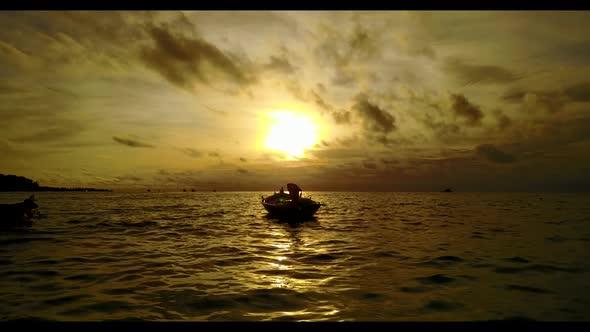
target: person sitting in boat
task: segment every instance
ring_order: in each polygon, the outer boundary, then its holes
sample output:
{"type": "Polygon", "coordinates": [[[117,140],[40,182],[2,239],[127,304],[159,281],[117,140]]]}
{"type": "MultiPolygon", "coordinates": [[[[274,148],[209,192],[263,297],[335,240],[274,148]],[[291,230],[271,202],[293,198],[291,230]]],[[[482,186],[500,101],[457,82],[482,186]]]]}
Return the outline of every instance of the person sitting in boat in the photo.
{"type": "Polygon", "coordinates": [[[295,184],[291,183],[287,184],[289,195],[294,202],[299,200],[300,196],[301,198],[300,192],[302,192],[302,190],[295,184]]]}

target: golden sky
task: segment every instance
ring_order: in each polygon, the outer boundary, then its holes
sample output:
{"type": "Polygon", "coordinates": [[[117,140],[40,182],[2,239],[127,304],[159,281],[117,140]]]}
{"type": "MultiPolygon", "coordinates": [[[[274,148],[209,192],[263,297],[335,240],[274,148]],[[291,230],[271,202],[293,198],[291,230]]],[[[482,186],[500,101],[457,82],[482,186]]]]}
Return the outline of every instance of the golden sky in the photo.
{"type": "Polygon", "coordinates": [[[0,12],[0,173],[25,176],[50,186],[81,186],[116,189],[183,188],[201,190],[275,190],[288,182],[298,183],[304,190],[437,191],[448,187],[468,191],[508,191],[589,190],[590,179],[590,12],[399,11],[359,12],[342,11],[114,12],[0,12]]]}

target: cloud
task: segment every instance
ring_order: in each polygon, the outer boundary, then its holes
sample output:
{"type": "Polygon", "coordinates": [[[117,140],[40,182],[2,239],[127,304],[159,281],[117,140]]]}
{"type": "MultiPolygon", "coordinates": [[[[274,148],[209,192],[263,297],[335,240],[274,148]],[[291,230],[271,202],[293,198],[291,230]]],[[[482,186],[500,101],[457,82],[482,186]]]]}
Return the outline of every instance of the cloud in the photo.
{"type": "Polygon", "coordinates": [[[337,138],[336,141],[341,145],[346,147],[350,147],[359,142],[360,141],[359,137],[355,135],[355,136],[348,137],[344,138],[337,138]]]}
{"type": "Polygon", "coordinates": [[[24,143],[31,142],[45,142],[50,141],[57,140],[70,137],[76,134],[80,131],[80,128],[76,127],[67,128],[64,127],[60,128],[54,128],[46,129],[36,133],[29,135],[22,136],[17,138],[9,139],[14,142],[24,143]]]}
{"type": "Polygon", "coordinates": [[[362,162],[363,167],[367,169],[377,169],[377,164],[374,162],[365,160],[365,161],[362,162]]]}
{"type": "Polygon", "coordinates": [[[496,163],[511,163],[515,161],[515,157],[507,153],[500,150],[492,144],[482,144],[477,146],[475,150],[477,155],[484,158],[489,161],[496,163]]]}
{"type": "Polygon", "coordinates": [[[125,175],[123,176],[118,176],[114,178],[118,181],[131,182],[138,182],[143,180],[142,178],[137,176],[131,175],[125,175]]]}
{"type": "Polygon", "coordinates": [[[505,92],[500,98],[504,101],[508,103],[517,103],[521,102],[524,97],[526,93],[525,91],[518,89],[510,89],[505,92]]]}
{"type": "Polygon", "coordinates": [[[441,121],[437,121],[430,115],[427,113],[423,119],[424,124],[428,127],[434,130],[438,137],[445,140],[451,137],[455,137],[461,132],[461,128],[455,123],[448,123],[441,121]]]}
{"type": "Polygon", "coordinates": [[[192,148],[186,148],[182,149],[182,152],[191,157],[196,158],[201,158],[199,157],[203,156],[203,152],[192,148]]]}
{"type": "Polygon", "coordinates": [[[338,124],[350,124],[351,122],[351,113],[348,111],[336,111],[331,113],[333,120],[338,124]]]}
{"type": "Polygon", "coordinates": [[[0,40],[0,58],[3,58],[10,62],[22,68],[29,68],[35,64],[35,58],[24,52],[19,49],[13,45],[6,42],[0,40]]]}
{"type": "Polygon", "coordinates": [[[361,149],[345,148],[332,148],[328,149],[323,149],[311,150],[310,153],[315,156],[322,159],[344,159],[367,158],[367,152],[361,149]]]}
{"type": "Polygon", "coordinates": [[[472,126],[479,126],[484,115],[480,108],[467,100],[466,97],[460,94],[451,94],[452,110],[456,115],[465,119],[467,125],[472,126]]]}
{"type": "Polygon", "coordinates": [[[217,79],[223,76],[240,86],[251,84],[251,79],[232,57],[209,42],[199,37],[190,38],[172,32],[163,27],[152,26],[148,27],[148,33],[154,43],[151,47],[142,47],[140,58],[147,66],[155,70],[167,80],[177,86],[191,90],[194,83],[198,82],[210,85],[212,80],[217,79]]]}
{"type": "Polygon", "coordinates": [[[324,100],[319,94],[312,89],[311,91],[310,89],[310,93],[313,99],[313,100],[317,106],[326,111],[330,111],[334,108],[326,102],[324,100]]]}
{"type": "Polygon", "coordinates": [[[523,102],[523,106],[531,111],[542,110],[550,113],[554,113],[560,111],[564,107],[567,102],[566,97],[562,94],[558,92],[529,92],[524,95],[523,102]]]}
{"type": "Polygon", "coordinates": [[[241,157],[238,159],[242,162],[247,162],[247,159],[243,157],[241,157]]]}
{"type": "Polygon", "coordinates": [[[240,168],[236,170],[236,171],[240,173],[245,174],[249,173],[248,170],[240,168]]]}
{"type": "Polygon", "coordinates": [[[369,101],[367,95],[361,93],[355,97],[355,104],[353,105],[353,109],[363,120],[366,129],[371,132],[383,133],[386,134],[391,132],[396,129],[395,120],[394,116],[369,101]]]}
{"type": "Polygon", "coordinates": [[[503,130],[507,128],[512,124],[512,120],[506,115],[501,112],[501,111],[498,110],[494,112],[498,125],[499,130],[503,130]]]}
{"type": "Polygon", "coordinates": [[[320,65],[330,64],[340,69],[347,67],[351,62],[361,62],[368,61],[381,55],[381,50],[378,33],[368,31],[364,26],[357,22],[352,32],[348,34],[342,32],[332,26],[323,23],[318,31],[319,43],[314,49],[315,54],[320,61],[320,65]]]}
{"type": "Polygon", "coordinates": [[[584,82],[577,84],[570,87],[565,90],[565,94],[570,97],[573,101],[586,102],[590,102],[590,82],[584,82]]]}
{"type": "Polygon", "coordinates": [[[213,151],[209,151],[211,152],[208,152],[208,156],[213,157],[221,158],[221,154],[217,152],[213,151]]]}
{"type": "Polygon", "coordinates": [[[15,85],[13,82],[10,82],[6,80],[2,80],[4,81],[0,81],[0,94],[6,94],[21,93],[26,91],[23,87],[15,85]]]}
{"type": "Polygon", "coordinates": [[[279,57],[275,56],[271,56],[270,58],[270,62],[263,67],[267,69],[285,73],[288,74],[294,73],[296,69],[288,60],[285,56],[279,57]]]}
{"type": "Polygon", "coordinates": [[[331,82],[333,85],[343,87],[351,87],[355,85],[356,80],[354,76],[341,70],[336,70],[336,73],[332,79],[331,82]]]}
{"type": "Polygon", "coordinates": [[[542,110],[549,113],[555,113],[561,110],[570,100],[570,98],[577,101],[584,101],[584,94],[589,92],[585,90],[587,87],[582,84],[567,89],[565,93],[558,91],[526,91],[518,89],[507,90],[501,98],[504,101],[508,103],[521,103],[526,110],[533,111],[542,110]]]}
{"type": "Polygon", "coordinates": [[[113,135],[113,140],[118,143],[131,147],[135,147],[139,148],[143,147],[148,148],[152,148],[155,146],[132,139],[121,138],[114,136],[113,135]]]}
{"type": "Polygon", "coordinates": [[[452,58],[447,60],[444,66],[445,69],[454,75],[465,85],[470,85],[479,83],[482,84],[493,84],[510,83],[523,78],[523,76],[520,76],[500,66],[488,65],[474,65],[468,64],[457,58],[452,58]]]}

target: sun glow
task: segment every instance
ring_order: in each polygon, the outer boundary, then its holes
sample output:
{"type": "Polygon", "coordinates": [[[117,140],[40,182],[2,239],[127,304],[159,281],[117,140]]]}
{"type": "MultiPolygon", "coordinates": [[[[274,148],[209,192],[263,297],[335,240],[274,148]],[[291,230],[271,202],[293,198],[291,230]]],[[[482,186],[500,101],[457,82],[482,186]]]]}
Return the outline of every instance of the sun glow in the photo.
{"type": "Polygon", "coordinates": [[[304,156],[305,149],[312,147],[317,142],[316,127],[310,118],[304,117],[292,112],[284,111],[271,113],[272,122],[270,125],[270,130],[267,136],[265,144],[268,149],[281,151],[292,157],[300,158],[304,156]]]}

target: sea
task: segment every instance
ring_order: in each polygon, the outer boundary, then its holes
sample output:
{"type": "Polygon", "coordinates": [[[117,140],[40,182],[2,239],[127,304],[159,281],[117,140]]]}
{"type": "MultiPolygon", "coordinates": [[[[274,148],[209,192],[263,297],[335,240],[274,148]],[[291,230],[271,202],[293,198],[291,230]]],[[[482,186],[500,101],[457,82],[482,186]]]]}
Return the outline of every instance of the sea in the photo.
{"type": "MultiPolygon", "coordinates": [[[[545,321],[581,321],[590,319],[590,193],[478,193],[304,192],[304,196],[324,203],[313,219],[302,222],[287,222],[269,218],[261,203],[262,192],[183,192],[177,193],[41,192],[35,194],[40,212],[31,227],[0,228],[0,320],[33,319],[59,321],[141,320],[148,321],[312,321],[345,322],[530,320],[545,321]]],[[[31,193],[0,193],[0,203],[19,203],[31,193]]]]}

